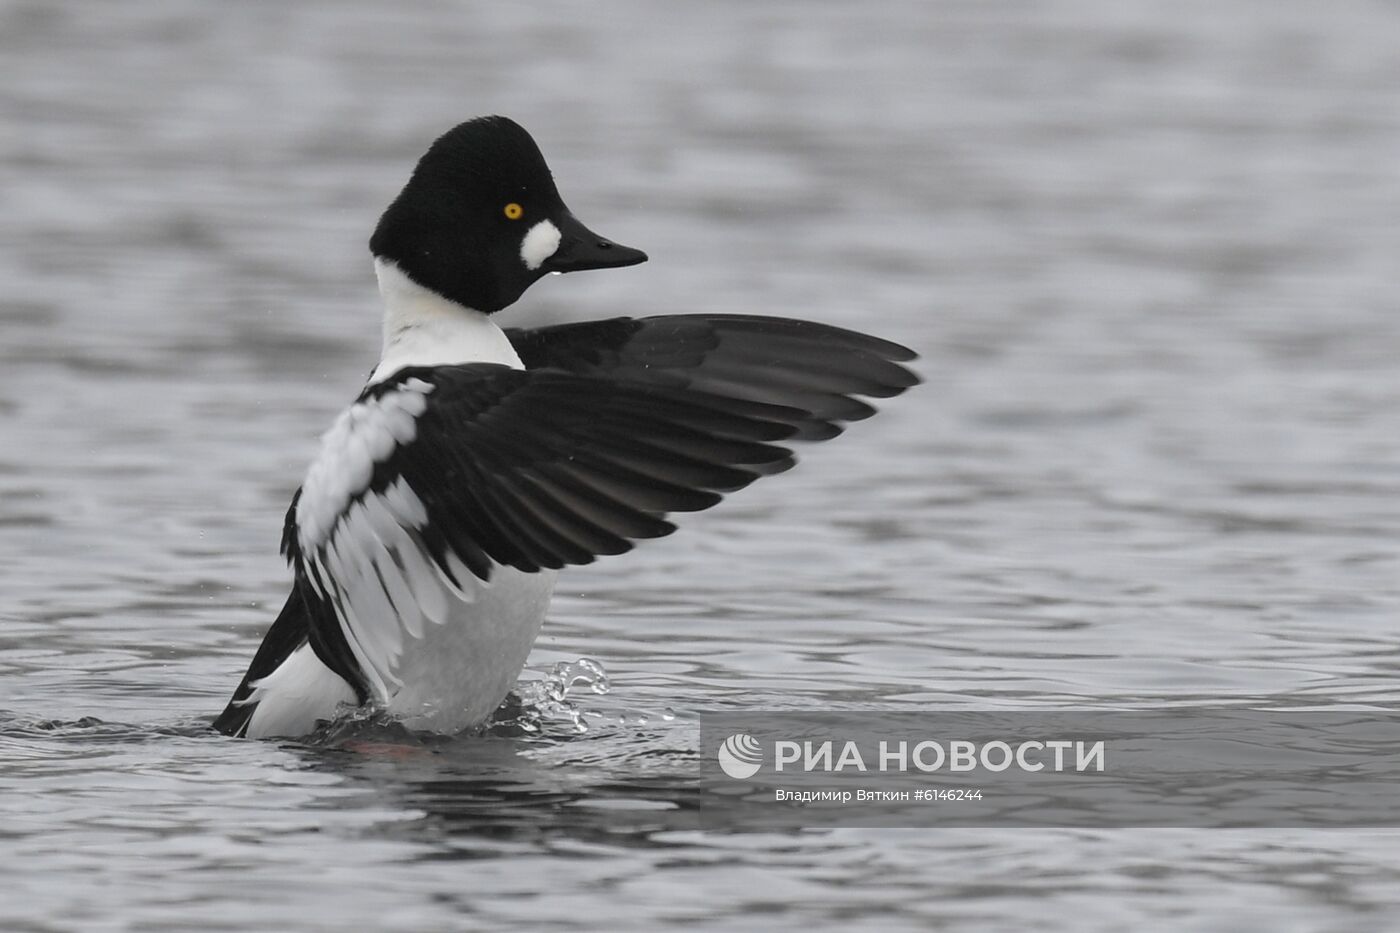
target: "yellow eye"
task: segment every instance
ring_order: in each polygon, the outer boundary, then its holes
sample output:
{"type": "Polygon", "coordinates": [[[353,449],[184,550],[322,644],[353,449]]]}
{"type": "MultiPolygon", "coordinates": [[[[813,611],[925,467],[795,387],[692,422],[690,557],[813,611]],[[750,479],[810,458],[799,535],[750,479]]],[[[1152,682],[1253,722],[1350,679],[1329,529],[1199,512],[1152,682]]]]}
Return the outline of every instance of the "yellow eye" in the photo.
{"type": "Polygon", "coordinates": [[[518,203],[512,202],[505,205],[503,211],[505,217],[511,220],[517,220],[521,218],[524,212],[523,207],[518,203]]]}

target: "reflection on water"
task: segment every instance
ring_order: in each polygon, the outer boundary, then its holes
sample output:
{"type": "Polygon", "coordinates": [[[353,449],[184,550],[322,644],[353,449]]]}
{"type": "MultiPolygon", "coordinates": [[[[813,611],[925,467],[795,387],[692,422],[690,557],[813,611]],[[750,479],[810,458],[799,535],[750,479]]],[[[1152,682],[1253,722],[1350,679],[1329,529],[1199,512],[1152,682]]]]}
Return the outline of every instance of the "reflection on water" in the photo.
{"type": "Polygon", "coordinates": [[[738,4],[657,7],[619,0],[576,13],[533,5],[100,3],[0,2],[0,437],[0,836],[0,927],[269,929],[527,927],[650,930],[673,923],[809,929],[813,926],[1120,929],[1174,920],[1191,928],[1374,928],[1400,907],[1393,833],[987,830],[723,835],[687,828],[698,710],[1130,707],[1256,701],[1392,704],[1400,588],[1400,338],[1394,258],[1400,251],[1395,11],[1285,2],[738,4]],[[598,658],[613,688],[603,696],[580,685],[537,731],[437,741],[369,730],[327,745],[234,742],[206,733],[288,585],[276,553],[282,513],[323,427],[359,387],[378,350],[377,306],[364,239],[427,141],[459,119],[508,112],[540,138],[570,206],[653,258],[635,269],[542,281],[511,314],[514,323],[695,310],[792,314],[873,331],[919,349],[925,385],[784,474],[684,523],[681,534],[566,575],[521,691],[538,708],[556,663],[598,658]]]}

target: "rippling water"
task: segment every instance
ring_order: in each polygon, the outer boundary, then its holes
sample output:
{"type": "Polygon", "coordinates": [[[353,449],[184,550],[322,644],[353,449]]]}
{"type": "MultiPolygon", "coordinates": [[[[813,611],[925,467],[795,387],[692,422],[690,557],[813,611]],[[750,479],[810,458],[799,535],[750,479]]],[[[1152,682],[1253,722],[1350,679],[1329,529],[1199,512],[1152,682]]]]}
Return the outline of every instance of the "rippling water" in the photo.
{"type": "Polygon", "coordinates": [[[1038,707],[1276,702],[1392,704],[1400,588],[1400,109],[1400,12],[1382,3],[922,2],[517,4],[0,1],[0,567],[0,927],[7,929],[656,929],[661,926],[1009,929],[1383,929],[1400,915],[1397,833],[986,830],[725,835],[676,827],[700,709],[1038,707]],[[230,741],[203,730],[240,675],[288,582],[276,553],[282,513],[322,429],[358,389],[378,350],[377,300],[364,240],[428,140],[457,121],[486,111],[512,114],[539,138],[571,207],[602,232],[651,252],[645,267],[542,281],[511,314],[515,323],[688,310],[787,313],[870,330],[919,348],[926,385],[782,476],[686,522],[682,534],[566,576],[525,680],[586,655],[607,667],[610,694],[573,693],[591,727],[428,743],[390,735],[331,747],[230,741]]]}

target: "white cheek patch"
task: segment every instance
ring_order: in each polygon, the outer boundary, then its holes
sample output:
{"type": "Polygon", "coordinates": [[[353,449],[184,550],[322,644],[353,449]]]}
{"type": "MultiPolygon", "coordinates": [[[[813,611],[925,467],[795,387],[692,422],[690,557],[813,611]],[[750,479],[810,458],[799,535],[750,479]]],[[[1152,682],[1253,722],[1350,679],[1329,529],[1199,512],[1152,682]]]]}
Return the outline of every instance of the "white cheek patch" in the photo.
{"type": "Polygon", "coordinates": [[[520,256],[527,269],[534,271],[557,251],[561,240],[561,233],[553,223],[546,219],[535,224],[526,233],[521,243],[520,256]]]}

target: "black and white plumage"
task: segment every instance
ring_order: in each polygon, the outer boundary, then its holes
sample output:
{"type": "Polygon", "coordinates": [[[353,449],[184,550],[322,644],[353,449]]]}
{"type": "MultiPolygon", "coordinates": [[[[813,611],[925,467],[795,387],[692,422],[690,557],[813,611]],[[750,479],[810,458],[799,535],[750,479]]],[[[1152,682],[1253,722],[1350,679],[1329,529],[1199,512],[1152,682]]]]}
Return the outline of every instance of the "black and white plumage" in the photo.
{"type": "Polygon", "coordinates": [[[513,685],[541,626],[558,569],[629,550],[636,541],[671,533],[670,513],[705,509],[758,478],[792,466],[787,440],[826,440],[875,410],[855,396],[890,397],[918,382],[901,364],[915,354],[889,341],[812,322],[746,315],[686,315],[628,318],[502,332],[490,318],[545,272],[633,265],[646,255],[593,235],[565,209],[537,147],[518,124],[495,116],[464,123],[434,143],[370,241],[386,307],[384,352],[364,391],[329,429],[287,516],[282,548],[296,576],[292,592],[215,728],[233,735],[303,735],[344,707],[371,704],[411,727],[451,733],[486,720],[513,685]]]}

